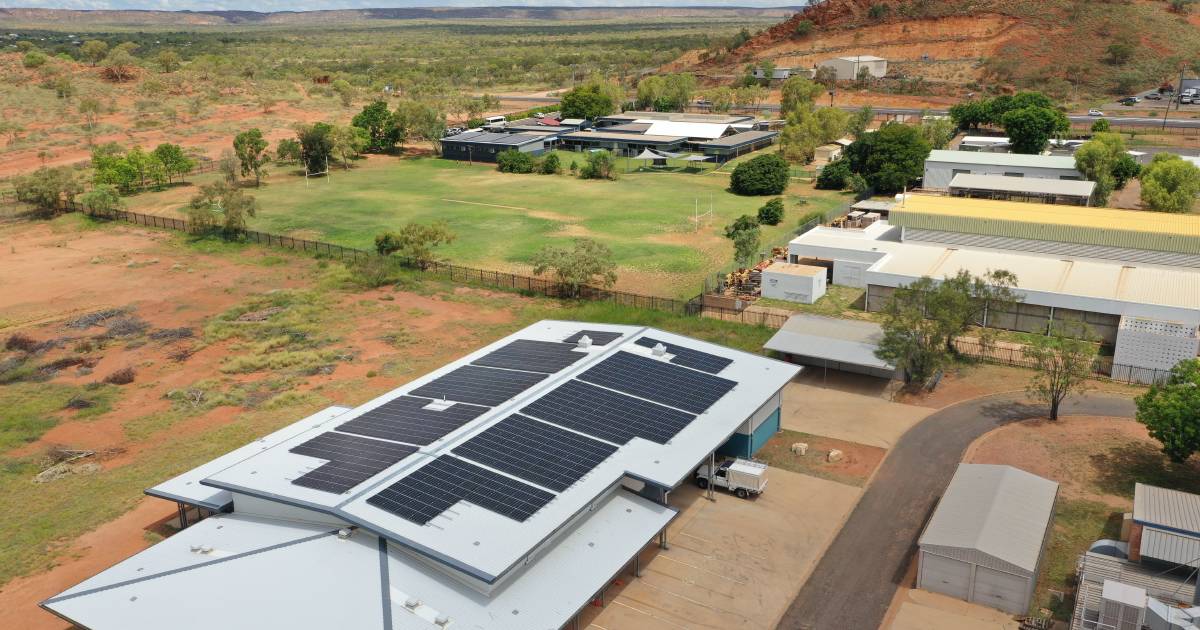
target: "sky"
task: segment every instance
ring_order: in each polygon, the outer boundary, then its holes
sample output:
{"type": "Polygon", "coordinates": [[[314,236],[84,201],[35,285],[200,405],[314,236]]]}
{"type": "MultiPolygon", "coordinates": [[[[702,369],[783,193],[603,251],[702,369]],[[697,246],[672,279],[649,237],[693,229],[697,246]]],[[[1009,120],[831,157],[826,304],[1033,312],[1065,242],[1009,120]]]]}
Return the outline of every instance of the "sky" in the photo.
{"type": "Polygon", "coordinates": [[[801,5],[805,0],[736,0],[732,2],[719,0],[504,0],[498,2],[488,2],[481,0],[0,0],[0,7],[80,9],[139,9],[208,11],[215,10],[235,10],[268,12],[288,10],[293,11],[340,9],[419,7],[536,6],[697,6],[716,7],[727,6],[780,7],[801,5]]]}

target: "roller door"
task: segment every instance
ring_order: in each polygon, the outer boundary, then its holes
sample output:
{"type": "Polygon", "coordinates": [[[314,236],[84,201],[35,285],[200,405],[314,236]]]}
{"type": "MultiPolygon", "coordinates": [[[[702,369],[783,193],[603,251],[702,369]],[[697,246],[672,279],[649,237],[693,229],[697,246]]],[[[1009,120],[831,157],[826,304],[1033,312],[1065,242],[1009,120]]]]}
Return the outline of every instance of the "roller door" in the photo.
{"type": "Polygon", "coordinates": [[[998,571],[977,565],[975,575],[975,583],[971,601],[994,608],[1015,614],[1022,614],[1026,612],[1028,604],[1026,600],[1029,585],[1028,578],[998,571]]]}
{"type": "Polygon", "coordinates": [[[964,600],[968,599],[971,576],[971,566],[964,562],[922,552],[920,566],[920,588],[964,600]]]}

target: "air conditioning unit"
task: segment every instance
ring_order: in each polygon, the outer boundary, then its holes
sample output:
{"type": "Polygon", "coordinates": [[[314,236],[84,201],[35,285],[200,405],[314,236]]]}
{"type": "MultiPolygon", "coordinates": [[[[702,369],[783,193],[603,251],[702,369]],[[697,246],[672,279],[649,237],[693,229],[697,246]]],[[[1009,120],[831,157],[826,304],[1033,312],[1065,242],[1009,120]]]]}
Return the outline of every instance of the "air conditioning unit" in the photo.
{"type": "Polygon", "coordinates": [[[1101,598],[1100,623],[1115,630],[1140,630],[1144,624],[1146,615],[1147,598],[1146,591],[1141,588],[1110,580],[1104,580],[1101,598]]]}

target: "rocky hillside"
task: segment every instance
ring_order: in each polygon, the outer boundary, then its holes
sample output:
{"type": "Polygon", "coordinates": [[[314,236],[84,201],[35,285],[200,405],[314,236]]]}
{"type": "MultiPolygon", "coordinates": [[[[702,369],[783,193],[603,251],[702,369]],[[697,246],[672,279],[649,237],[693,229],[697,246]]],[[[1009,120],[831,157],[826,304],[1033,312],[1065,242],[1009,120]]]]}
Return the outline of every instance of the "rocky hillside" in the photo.
{"type": "Polygon", "coordinates": [[[988,89],[1042,89],[1065,101],[1079,103],[1157,86],[1163,80],[1178,75],[1181,64],[1191,74],[1200,73],[1200,2],[1194,5],[1195,16],[1187,13],[1188,4],[1156,0],[825,0],[759,34],[735,51],[694,51],[671,65],[670,70],[692,70],[712,77],[741,73],[746,65],[769,60],[777,66],[809,67],[829,57],[869,53],[889,59],[890,72],[896,79],[880,88],[900,92],[907,90],[947,94],[988,89]],[[1173,10],[1176,4],[1182,4],[1184,13],[1173,10]]]}

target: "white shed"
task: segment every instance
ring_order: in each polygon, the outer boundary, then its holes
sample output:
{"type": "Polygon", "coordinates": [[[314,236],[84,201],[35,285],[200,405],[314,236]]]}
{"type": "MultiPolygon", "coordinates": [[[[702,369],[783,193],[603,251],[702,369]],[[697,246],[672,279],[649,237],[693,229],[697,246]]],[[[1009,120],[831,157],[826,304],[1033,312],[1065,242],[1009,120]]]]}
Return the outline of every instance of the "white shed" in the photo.
{"type": "Polygon", "coordinates": [[[922,188],[944,190],[948,188],[954,176],[958,174],[997,175],[1012,177],[1042,178],[1060,180],[1082,180],[1083,176],[1075,167],[1074,156],[1050,156],[972,151],[932,150],[925,161],[922,188]]]}
{"type": "Polygon", "coordinates": [[[1030,607],[1040,564],[1051,527],[1059,484],[1010,466],[973,464],[960,464],[919,541],[918,587],[1015,614],[1025,613],[1030,607]]]}
{"type": "Polygon", "coordinates": [[[818,65],[824,67],[831,67],[835,69],[838,80],[848,81],[857,79],[860,71],[865,68],[873,78],[881,78],[885,76],[887,71],[887,60],[876,56],[867,55],[839,57],[823,61],[818,65]]]}
{"type": "Polygon", "coordinates": [[[812,304],[825,294],[826,288],[827,271],[825,267],[790,263],[780,263],[776,262],[762,272],[761,293],[763,297],[807,304],[812,304]]]}

